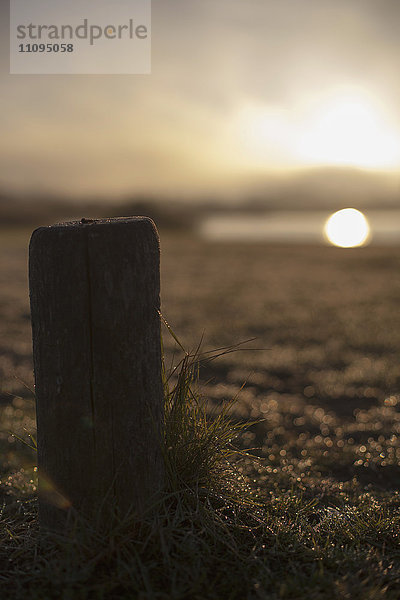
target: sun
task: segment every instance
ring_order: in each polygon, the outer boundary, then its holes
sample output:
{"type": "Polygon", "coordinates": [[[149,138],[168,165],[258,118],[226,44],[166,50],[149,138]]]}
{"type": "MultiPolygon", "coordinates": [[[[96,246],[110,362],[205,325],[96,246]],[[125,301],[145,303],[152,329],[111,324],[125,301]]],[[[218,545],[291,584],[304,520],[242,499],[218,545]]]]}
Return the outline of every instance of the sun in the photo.
{"type": "Polygon", "coordinates": [[[306,124],[300,137],[297,150],[298,155],[306,162],[360,167],[365,168],[392,168],[400,164],[400,142],[399,138],[387,122],[381,108],[368,97],[361,95],[338,95],[317,108],[306,124]]]}
{"type": "Polygon", "coordinates": [[[363,213],[353,208],[346,208],[333,213],[326,222],[324,228],[324,234],[327,240],[332,244],[339,247],[346,248],[361,246],[367,242],[370,236],[370,229],[368,221],[363,213]]]}

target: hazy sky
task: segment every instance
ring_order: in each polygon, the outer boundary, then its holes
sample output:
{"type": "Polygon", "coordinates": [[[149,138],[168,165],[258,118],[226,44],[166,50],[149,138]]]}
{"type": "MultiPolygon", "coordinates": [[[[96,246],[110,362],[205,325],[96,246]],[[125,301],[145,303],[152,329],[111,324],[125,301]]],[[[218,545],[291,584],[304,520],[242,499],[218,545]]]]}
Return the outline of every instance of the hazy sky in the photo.
{"type": "Polygon", "coordinates": [[[244,180],[276,170],[318,165],[342,165],[373,169],[400,169],[400,1],[393,0],[152,0],[152,74],[116,76],[29,76],[8,74],[8,2],[0,0],[2,36],[0,94],[1,104],[0,188],[54,190],[66,193],[114,195],[139,192],[190,195],[237,192],[244,180]]]}

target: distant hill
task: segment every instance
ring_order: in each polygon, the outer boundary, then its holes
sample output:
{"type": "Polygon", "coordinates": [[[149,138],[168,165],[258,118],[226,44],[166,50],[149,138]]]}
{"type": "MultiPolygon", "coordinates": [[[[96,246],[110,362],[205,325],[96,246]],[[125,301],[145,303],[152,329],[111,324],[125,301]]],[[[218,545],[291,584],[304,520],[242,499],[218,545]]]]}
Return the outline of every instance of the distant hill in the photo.
{"type": "Polygon", "coordinates": [[[216,192],[214,197],[210,194],[205,197],[177,198],[134,194],[109,200],[92,198],[83,200],[76,197],[69,199],[61,195],[46,195],[35,193],[22,195],[0,190],[0,225],[7,226],[28,225],[32,226],[47,225],[57,222],[85,217],[94,218],[139,215],[151,216],[161,229],[188,230],[206,215],[231,211],[260,212],[279,210],[335,210],[346,207],[386,209],[400,208],[400,172],[363,171],[359,168],[326,168],[300,169],[292,172],[268,173],[238,178],[231,183],[235,190],[234,194],[216,192]]]}
{"type": "Polygon", "coordinates": [[[246,182],[250,203],[261,204],[270,208],[332,208],[348,206],[360,207],[391,208],[400,207],[400,171],[391,172],[367,171],[350,168],[328,167],[326,168],[302,169],[291,173],[275,174],[254,178],[246,182]]]}
{"type": "Polygon", "coordinates": [[[54,197],[45,197],[37,195],[27,196],[21,196],[3,191],[0,194],[0,226],[19,226],[28,225],[33,227],[42,225],[44,226],[67,220],[79,219],[82,217],[90,217],[94,218],[103,216],[104,207],[99,207],[92,203],[83,202],[69,201],[64,198],[54,197]]]}

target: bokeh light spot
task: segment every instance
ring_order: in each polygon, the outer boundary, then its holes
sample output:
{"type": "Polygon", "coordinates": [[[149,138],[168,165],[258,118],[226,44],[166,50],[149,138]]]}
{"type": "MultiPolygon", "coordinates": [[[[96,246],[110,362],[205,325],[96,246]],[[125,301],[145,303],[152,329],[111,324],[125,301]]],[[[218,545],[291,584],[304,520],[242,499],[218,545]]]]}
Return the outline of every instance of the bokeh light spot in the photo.
{"type": "Polygon", "coordinates": [[[361,212],[353,208],[346,208],[333,213],[326,222],[324,228],[324,234],[327,240],[332,244],[336,246],[345,248],[361,246],[367,242],[370,236],[370,227],[365,215],[361,212]]]}

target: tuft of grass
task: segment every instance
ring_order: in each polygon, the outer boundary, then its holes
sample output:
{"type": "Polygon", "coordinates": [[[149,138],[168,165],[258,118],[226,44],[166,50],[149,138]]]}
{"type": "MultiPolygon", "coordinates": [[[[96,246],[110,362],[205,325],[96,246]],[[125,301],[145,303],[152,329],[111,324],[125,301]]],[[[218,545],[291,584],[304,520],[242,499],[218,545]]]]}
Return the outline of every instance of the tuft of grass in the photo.
{"type": "Polygon", "coordinates": [[[167,492],[188,490],[204,494],[210,493],[223,494],[242,502],[250,501],[249,489],[238,469],[238,458],[249,459],[251,455],[248,450],[243,450],[235,443],[243,432],[263,419],[242,422],[232,418],[231,411],[238,399],[239,394],[224,404],[220,410],[212,409],[208,406],[206,398],[202,396],[199,385],[199,376],[201,365],[238,349],[238,346],[225,347],[209,352],[201,352],[201,342],[193,353],[186,351],[166,321],[161,317],[183,353],[183,358],[167,372],[163,356],[164,412],[165,433],[164,442],[164,458],[166,473],[167,492]]]}

